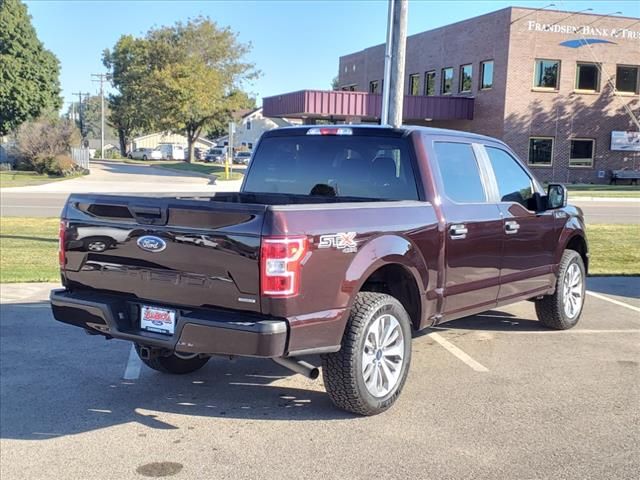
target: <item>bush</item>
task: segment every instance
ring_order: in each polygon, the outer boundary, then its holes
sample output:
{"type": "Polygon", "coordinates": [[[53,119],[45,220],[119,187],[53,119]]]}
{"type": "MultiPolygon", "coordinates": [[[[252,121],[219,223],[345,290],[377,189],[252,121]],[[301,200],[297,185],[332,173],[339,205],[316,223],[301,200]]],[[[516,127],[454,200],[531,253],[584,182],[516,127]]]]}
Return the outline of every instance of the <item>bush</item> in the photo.
{"type": "Polygon", "coordinates": [[[66,176],[78,173],[80,169],[67,154],[60,154],[55,156],[50,156],[38,157],[31,162],[36,172],[40,174],[44,174],[54,176],[66,176]]]}
{"type": "Polygon", "coordinates": [[[80,144],[80,136],[78,131],[71,121],[58,118],[41,118],[24,124],[18,129],[16,137],[16,149],[19,157],[18,168],[24,170],[34,170],[39,173],[58,174],[53,172],[70,171],[69,162],[73,163],[67,154],[72,146],[80,144]]]}

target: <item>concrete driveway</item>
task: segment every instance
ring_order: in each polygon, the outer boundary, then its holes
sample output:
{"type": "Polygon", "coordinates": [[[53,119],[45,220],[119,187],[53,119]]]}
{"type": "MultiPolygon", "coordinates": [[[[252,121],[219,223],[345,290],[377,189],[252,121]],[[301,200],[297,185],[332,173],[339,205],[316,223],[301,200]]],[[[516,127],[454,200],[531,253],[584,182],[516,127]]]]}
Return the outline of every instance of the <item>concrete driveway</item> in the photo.
{"type": "Polygon", "coordinates": [[[446,324],[414,338],[412,364],[408,382],[399,402],[387,413],[364,419],[336,410],[325,395],[323,384],[292,374],[269,361],[212,359],[201,371],[183,376],[166,376],[140,365],[127,343],[86,336],[80,329],[54,322],[46,299],[50,285],[0,286],[3,302],[0,308],[0,479],[80,478],[85,479],[135,479],[164,476],[179,479],[405,479],[635,479],[640,468],[640,305],[640,278],[596,278],[588,280],[589,293],[580,325],[564,333],[543,329],[535,319],[532,303],[526,302],[446,324]]]}
{"type": "Polygon", "coordinates": [[[91,173],[84,177],[42,185],[7,188],[0,189],[0,216],[58,217],[69,193],[209,193],[217,191],[238,191],[241,181],[220,181],[214,185],[212,179],[187,172],[179,172],[161,168],[115,162],[97,160],[91,162],[91,173]]]}

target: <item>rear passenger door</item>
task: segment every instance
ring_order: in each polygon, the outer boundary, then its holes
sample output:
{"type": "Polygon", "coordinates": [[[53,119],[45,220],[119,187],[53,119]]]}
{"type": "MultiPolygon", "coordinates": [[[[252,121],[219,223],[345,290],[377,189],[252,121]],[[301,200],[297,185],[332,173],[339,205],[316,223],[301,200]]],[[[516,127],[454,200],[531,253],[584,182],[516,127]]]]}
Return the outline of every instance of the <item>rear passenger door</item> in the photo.
{"type": "Polygon", "coordinates": [[[439,174],[442,209],[446,222],[445,239],[444,292],[444,320],[465,316],[492,308],[496,303],[499,287],[499,274],[503,229],[503,224],[497,204],[491,202],[487,186],[487,169],[478,160],[477,153],[478,145],[450,140],[449,136],[433,142],[433,155],[439,174]]]}
{"type": "Polygon", "coordinates": [[[554,254],[558,240],[558,232],[555,225],[554,211],[537,212],[533,196],[537,189],[535,181],[526,169],[510,152],[498,146],[485,145],[484,149],[492,173],[491,177],[498,206],[503,217],[503,252],[501,266],[501,285],[498,297],[498,302],[507,302],[519,297],[526,298],[546,291],[554,282],[553,266],[554,254]]]}

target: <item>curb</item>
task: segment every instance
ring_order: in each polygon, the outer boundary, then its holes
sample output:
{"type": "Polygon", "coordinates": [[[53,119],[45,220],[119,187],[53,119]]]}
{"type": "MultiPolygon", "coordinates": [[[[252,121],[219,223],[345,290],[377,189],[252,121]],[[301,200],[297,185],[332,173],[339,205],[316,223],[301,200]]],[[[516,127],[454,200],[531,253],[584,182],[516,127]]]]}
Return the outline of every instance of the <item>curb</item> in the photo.
{"type": "Polygon", "coordinates": [[[640,198],[634,197],[586,197],[582,196],[576,197],[572,197],[570,191],[569,194],[568,201],[571,202],[576,201],[585,202],[619,202],[636,203],[640,203],[640,198]]]}

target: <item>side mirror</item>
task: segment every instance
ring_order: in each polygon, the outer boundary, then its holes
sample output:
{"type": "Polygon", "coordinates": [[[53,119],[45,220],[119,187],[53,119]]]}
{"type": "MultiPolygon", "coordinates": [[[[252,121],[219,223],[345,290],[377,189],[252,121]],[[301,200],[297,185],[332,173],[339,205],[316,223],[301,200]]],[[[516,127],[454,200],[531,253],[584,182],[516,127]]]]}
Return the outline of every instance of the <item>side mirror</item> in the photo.
{"type": "Polygon", "coordinates": [[[555,209],[565,207],[567,203],[568,194],[565,186],[561,184],[549,184],[547,191],[547,209],[555,209]]]}

